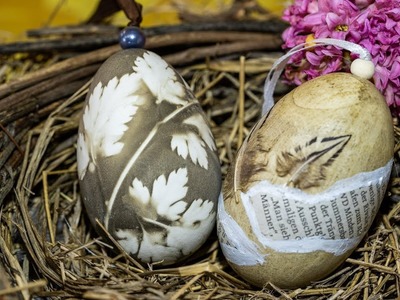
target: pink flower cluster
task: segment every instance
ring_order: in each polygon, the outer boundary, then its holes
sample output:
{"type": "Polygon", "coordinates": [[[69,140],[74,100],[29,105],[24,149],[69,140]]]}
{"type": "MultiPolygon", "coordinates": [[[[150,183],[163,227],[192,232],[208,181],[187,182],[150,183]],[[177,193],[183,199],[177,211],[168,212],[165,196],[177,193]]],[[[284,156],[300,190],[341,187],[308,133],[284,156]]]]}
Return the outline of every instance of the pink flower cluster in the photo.
{"type": "MultiPolygon", "coordinates": [[[[293,4],[286,9],[282,18],[291,25],[283,32],[284,48],[288,49],[305,42],[310,42],[316,38],[332,38],[344,40],[359,44],[367,49],[371,54],[376,70],[373,80],[375,85],[384,95],[393,115],[400,116],[400,0],[295,0],[293,4]]],[[[307,51],[299,52],[293,55],[285,71],[286,80],[298,85],[306,81],[321,75],[337,71],[348,71],[351,61],[355,58],[348,52],[333,46],[323,47],[318,46],[307,51]]]]}

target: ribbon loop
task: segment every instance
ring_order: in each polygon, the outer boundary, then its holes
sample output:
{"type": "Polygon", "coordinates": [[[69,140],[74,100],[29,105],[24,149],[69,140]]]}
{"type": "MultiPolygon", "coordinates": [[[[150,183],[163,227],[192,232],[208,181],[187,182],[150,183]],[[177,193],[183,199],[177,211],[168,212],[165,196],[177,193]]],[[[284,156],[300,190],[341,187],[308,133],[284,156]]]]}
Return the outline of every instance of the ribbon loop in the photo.
{"type": "Polygon", "coordinates": [[[262,115],[266,114],[271,110],[274,105],[273,92],[274,94],[275,87],[285,67],[291,56],[298,52],[302,51],[319,46],[324,46],[331,45],[339,47],[359,55],[359,58],[366,61],[371,61],[371,56],[368,50],[357,44],[347,41],[337,39],[325,38],[315,39],[311,42],[305,43],[300,44],[294,47],[290,50],[284,55],[277,60],[276,60],[267,76],[264,86],[264,98],[262,110],[262,115]]]}

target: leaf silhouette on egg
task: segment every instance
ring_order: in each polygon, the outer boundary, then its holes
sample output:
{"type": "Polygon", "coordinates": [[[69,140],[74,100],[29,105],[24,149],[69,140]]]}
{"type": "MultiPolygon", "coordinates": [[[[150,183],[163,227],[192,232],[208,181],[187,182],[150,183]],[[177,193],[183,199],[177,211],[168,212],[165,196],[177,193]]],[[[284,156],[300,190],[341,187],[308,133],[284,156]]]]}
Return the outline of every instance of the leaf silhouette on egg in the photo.
{"type": "Polygon", "coordinates": [[[159,104],[164,101],[177,105],[184,105],[188,102],[185,98],[185,89],[184,85],[177,81],[177,76],[173,69],[159,56],[151,52],[144,52],[143,57],[138,57],[135,61],[135,65],[133,69],[141,78],[149,90],[156,98],[156,103],[159,104]]]}
{"type": "Polygon", "coordinates": [[[137,205],[141,215],[149,218],[156,219],[158,216],[166,219],[172,222],[180,218],[180,214],[186,209],[186,202],[181,200],[186,196],[188,188],[186,185],[188,180],[187,172],[187,168],[182,168],[171,172],[167,179],[164,174],[159,176],[153,183],[153,187],[151,195],[148,188],[144,186],[140,180],[136,178],[133,180],[132,184],[129,188],[130,195],[134,200],[135,205],[137,205]]]}
{"type": "Polygon", "coordinates": [[[179,250],[173,246],[167,246],[166,241],[166,236],[168,233],[166,226],[160,223],[157,227],[153,225],[150,231],[145,230],[149,226],[142,226],[140,233],[129,229],[117,229],[116,234],[122,247],[129,253],[135,255],[142,260],[150,262],[153,261],[175,261],[179,256],[179,250]]]}
{"type": "Polygon", "coordinates": [[[316,137],[307,142],[304,146],[299,146],[299,145],[288,151],[284,151],[277,157],[276,166],[276,174],[281,177],[289,176],[288,185],[296,187],[301,189],[305,189],[319,185],[325,179],[326,168],[334,162],[334,161],[343,150],[350,139],[352,135],[344,135],[342,136],[320,138],[316,137]]]}
{"type": "Polygon", "coordinates": [[[141,87],[140,81],[137,80],[138,74],[133,73],[124,75],[119,80],[116,76],[108,82],[104,87],[101,82],[97,84],[89,98],[82,117],[82,123],[84,130],[79,133],[77,154],[79,163],[78,168],[79,179],[82,179],[85,175],[88,168],[92,173],[96,166],[96,161],[99,156],[106,157],[116,155],[120,153],[124,145],[120,140],[125,132],[129,127],[125,124],[131,121],[136,113],[139,106],[145,101],[134,93],[141,87]]]}
{"type": "Polygon", "coordinates": [[[215,144],[210,128],[205,124],[207,124],[203,118],[200,114],[196,114],[184,120],[183,123],[188,125],[189,129],[193,129],[197,131],[190,130],[183,133],[176,133],[172,135],[171,144],[171,149],[177,152],[178,155],[185,159],[189,156],[194,164],[197,164],[205,169],[208,169],[208,161],[207,152],[205,148],[206,146],[213,151],[217,150],[215,144]]]}
{"type": "Polygon", "coordinates": [[[132,254],[137,255],[138,258],[145,261],[173,261],[180,257],[182,253],[186,255],[197,249],[192,246],[200,243],[203,237],[207,236],[210,229],[213,225],[215,216],[215,212],[213,212],[214,203],[208,200],[196,199],[192,201],[190,205],[184,200],[188,189],[186,185],[188,180],[187,172],[187,168],[180,168],[171,172],[168,176],[160,175],[153,183],[152,193],[138,178],[134,179],[129,189],[129,194],[137,210],[138,219],[140,224],[140,229],[120,229],[116,230],[116,234],[122,247],[132,254]]]}

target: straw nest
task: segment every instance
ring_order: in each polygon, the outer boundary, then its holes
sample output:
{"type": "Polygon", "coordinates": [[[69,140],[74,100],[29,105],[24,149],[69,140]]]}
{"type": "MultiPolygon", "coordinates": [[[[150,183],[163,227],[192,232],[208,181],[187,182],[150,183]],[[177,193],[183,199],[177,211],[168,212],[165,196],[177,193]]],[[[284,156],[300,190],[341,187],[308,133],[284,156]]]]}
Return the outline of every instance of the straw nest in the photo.
{"type": "MultiPolygon", "coordinates": [[[[105,46],[116,42],[115,27],[94,27],[90,36],[81,37],[82,27],[71,27],[44,33],[52,38],[39,38],[31,42],[2,46],[0,77],[3,83],[0,87],[0,178],[1,224],[0,247],[0,299],[23,299],[51,297],[59,298],[112,299],[394,299],[400,296],[400,278],[399,227],[400,223],[399,182],[397,169],[400,131],[395,119],[396,164],[387,196],[376,220],[368,234],[349,259],[328,278],[302,289],[284,290],[270,284],[261,289],[254,288],[239,278],[229,267],[220,250],[215,232],[196,254],[180,265],[164,268],[153,265],[140,265],[116,245],[107,244],[92,230],[81,201],[76,171],[75,147],[78,123],[89,81],[103,60],[119,49],[117,45],[105,46]],[[12,49],[25,49],[25,54],[16,54],[12,49]]],[[[272,20],[266,20],[251,29],[242,24],[242,28],[208,24],[205,29],[192,25],[148,29],[147,48],[157,52],[178,69],[194,91],[209,119],[218,146],[223,175],[227,169],[241,143],[260,114],[263,83],[267,73],[275,59],[280,55],[280,34],[284,26],[272,20]]],[[[277,97],[288,89],[282,84],[277,90],[277,97]]]]}

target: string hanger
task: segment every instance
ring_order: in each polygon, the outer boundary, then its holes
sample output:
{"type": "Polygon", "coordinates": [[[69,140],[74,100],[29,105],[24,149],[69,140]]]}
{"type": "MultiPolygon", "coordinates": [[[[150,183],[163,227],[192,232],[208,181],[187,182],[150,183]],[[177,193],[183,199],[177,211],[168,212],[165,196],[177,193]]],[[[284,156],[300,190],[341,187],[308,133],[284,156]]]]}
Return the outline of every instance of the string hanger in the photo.
{"type": "Polygon", "coordinates": [[[305,42],[294,47],[281,57],[276,60],[267,76],[264,86],[264,98],[262,110],[262,115],[266,114],[271,110],[274,105],[273,92],[274,94],[275,87],[285,67],[291,56],[299,52],[318,46],[326,46],[330,45],[340,47],[360,56],[352,62],[350,68],[351,73],[365,79],[370,79],[374,76],[375,68],[371,56],[367,49],[357,44],[347,41],[329,38],[313,39],[312,42],[305,42]]]}

